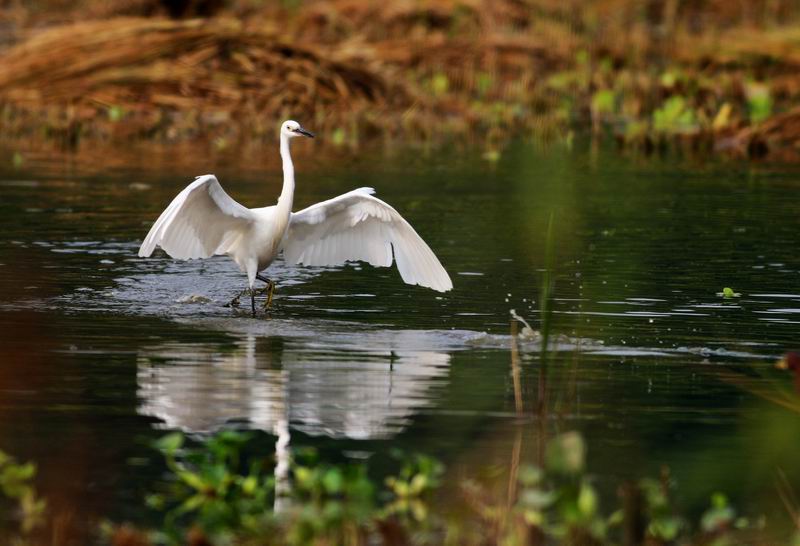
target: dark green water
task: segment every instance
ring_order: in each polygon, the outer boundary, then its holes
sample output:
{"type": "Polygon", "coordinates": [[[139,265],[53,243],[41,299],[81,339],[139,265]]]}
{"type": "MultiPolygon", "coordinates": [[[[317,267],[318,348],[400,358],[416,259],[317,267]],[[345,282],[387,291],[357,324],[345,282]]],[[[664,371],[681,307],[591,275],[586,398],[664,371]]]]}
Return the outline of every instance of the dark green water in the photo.
{"type": "MultiPolygon", "coordinates": [[[[29,159],[22,167],[0,170],[0,449],[40,465],[37,486],[52,506],[72,506],[77,521],[145,519],[142,496],[163,470],[148,443],[173,428],[200,435],[225,427],[262,430],[261,443],[270,448],[279,432],[287,429],[291,446],[317,446],[330,458],[368,458],[379,470],[392,446],[438,455],[457,476],[488,467],[507,468],[518,433],[522,435],[522,461],[534,462],[541,431],[580,430],[589,442],[589,470],[608,496],[622,480],[656,474],[663,465],[671,467],[683,505],[700,512],[712,491],[725,491],[743,511],[786,522],[773,485],[778,468],[800,483],[800,414],[769,399],[795,399],[791,378],[773,369],[773,363],[786,349],[797,348],[800,319],[800,173],[789,169],[622,158],[613,151],[541,149],[519,142],[493,167],[470,151],[431,156],[412,153],[298,165],[297,208],[367,184],[402,213],[433,248],[453,278],[455,290],[445,295],[403,284],[395,270],[364,268],[295,269],[276,262],[269,274],[280,282],[272,315],[255,319],[222,306],[245,284],[236,267],[224,257],[198,262],[174,262],[160,252],[149,260],[135,256],[140,241],[165,205],[197,172],[165,175],[148,169],[146,160],[100,173],[65,162],[29,159]],[[561,335],[548,386],[552,412],[533,416],[540,363],[537,343],[520,344],[525,415],[516,415],[511,370],[510,309],[537,325],[547,221],[555,217],[556,291],[554,332],[561,335]],[[728,285],[742,296],[725,300],[716,294],[728,285]]],[[[223,163],[215,170],[230,195],[249,206],[271,205],[280,189],[279,172],[254,173],[223,163]]]]}

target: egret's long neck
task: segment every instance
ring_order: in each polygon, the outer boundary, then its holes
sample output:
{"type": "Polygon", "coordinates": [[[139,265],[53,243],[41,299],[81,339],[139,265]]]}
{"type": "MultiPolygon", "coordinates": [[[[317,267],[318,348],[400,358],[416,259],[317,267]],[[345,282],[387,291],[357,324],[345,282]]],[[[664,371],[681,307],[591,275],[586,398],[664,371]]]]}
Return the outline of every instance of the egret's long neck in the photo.
{"type": "Polygon", "coordinates": [[[283,172],[284,178],[282,191],[279,197],[277,206],[280,211],[287,214],[290,213],[293,205],[293,197],[295,186],[294,169],[290,151],[289,138],[281,133],[280,142],[280,153],[282,160],[283,172]]]}

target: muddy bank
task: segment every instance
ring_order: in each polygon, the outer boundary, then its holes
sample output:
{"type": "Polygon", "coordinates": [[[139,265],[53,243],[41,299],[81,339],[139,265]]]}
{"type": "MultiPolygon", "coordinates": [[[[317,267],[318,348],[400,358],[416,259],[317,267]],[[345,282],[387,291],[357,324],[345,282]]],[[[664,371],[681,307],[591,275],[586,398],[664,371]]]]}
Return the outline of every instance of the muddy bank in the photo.
{"type": "Polygon", "coordinates": [[[534,134],[542,138],[567,139],[578,130],[618,139],[621,145],[648,151],[675,145],[744,156],[778,156],[792,161],[800,141],[800,114],[792,110],[800,93],[800,12],[791,2],[754,2],[743,8],[710,1],[699,8],[672,1],[642,3],[620,0],[572,6],[550,0],[403,1],[379,4],[357,0],[336,0],[264,7],[244,1],[224,5],[197,1],[178,14],[159,8],[159,2],[82,2],[46,12],[5,11],[10,41],[0,53],[0,111],[4,138],[47,138],[69,147],[83,140],[123,142],[146,140],[178,142],[202,138],[224,148],[247,140],[272,140],[275,126],[283,119],[295,116],[322,132],[328,144],[356,147],[365,138],[437,141],[448,138],[480,138],[491,151],[512,134],[534,134]]]}

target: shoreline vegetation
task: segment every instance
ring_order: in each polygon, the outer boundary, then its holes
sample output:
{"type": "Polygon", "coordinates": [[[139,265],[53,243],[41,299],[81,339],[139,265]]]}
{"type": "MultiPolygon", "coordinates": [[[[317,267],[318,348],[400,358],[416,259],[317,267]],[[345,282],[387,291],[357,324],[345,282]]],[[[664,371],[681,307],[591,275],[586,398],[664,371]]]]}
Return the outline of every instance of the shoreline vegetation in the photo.
{"type": "Polygon", "coordinates": [[[0,45],[0,118],[4,140],[55,142],[70,150],[83,143],[151,141],[169,143],[203,140],[222,150],[244,142],[273,140],[278,122],[296,116],[321,133],[327,146],[357,148],[363,140],[441,142],[468,138],[481,143],[489,160],[512,135],[569,141],[576,133],[591,133],[645,153],[672,148],[787,161],[800,161],[800,6],[788,0],[768,0],[737,3],[709,0],[705,2],[609,0],[578,4],[553,0],[408,0],[381,3],[358,0],[258,2],[254,0],[161,2],[150,0],[86,0],[74,3],[50,0],[27,7],[14,3],[0,12],[0,26],[7,31],[0,45]]]}

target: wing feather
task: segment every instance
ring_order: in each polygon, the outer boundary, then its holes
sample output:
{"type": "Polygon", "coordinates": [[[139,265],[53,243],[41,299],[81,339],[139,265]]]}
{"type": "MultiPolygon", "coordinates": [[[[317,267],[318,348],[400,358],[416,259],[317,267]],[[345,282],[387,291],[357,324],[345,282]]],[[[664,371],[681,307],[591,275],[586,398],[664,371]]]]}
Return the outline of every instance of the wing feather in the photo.
{"type": "Polygon", "coordinates": [[[373,188],[360,188],[329,200],[322,202],[292,214],[283,249],[287,262],[309,265],[338,265],[350,261],[364,261],[375,266],[389,267],[395,260],[402,279],[409,284],[416,284],[444,292],[452,289],[452,281],[431,249],[402,216],[388,204],[372,196],[373,188]]]}
{"type": "Polygon", "coordinates": [[[208,174],[197,178],[176,196],[155,222],[143,242],[139,250],[139,256],[143,257],[150,256],[157,246],[161,247],[172,257],[178,259],[205,258],[212,255],[225,253],[238,239],[254,219],[254,215],[250,210],[236,202],[225,192],[215,176],[208,174]]]}

